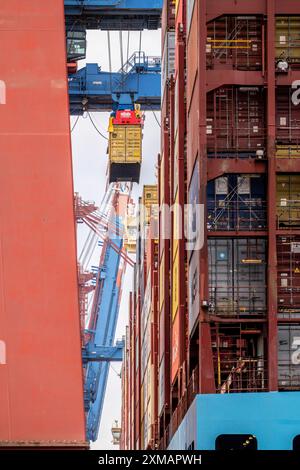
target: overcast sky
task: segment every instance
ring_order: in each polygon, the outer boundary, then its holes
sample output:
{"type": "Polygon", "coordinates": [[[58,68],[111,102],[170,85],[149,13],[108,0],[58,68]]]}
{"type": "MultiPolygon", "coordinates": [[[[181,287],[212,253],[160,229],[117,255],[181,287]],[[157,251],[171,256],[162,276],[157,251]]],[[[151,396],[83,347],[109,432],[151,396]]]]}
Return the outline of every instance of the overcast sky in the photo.
{"type": "MultiPolygon", "coordinates": [[[[75,190],[86,200],[92,200],[99,204],[104,194],[106,184],[107,156],[107,141],[100,136],[93,127],[89,119],[85,119],[81,117],[78,122],[72,134],[73,163],[74,181],[75,190]]],[[[121,400],[121,381],[119,375],[121,364],[113,363],[110,370],[98,440],[91,446],[95,449],[113,449],[111,431],[114,420],[118,419],[120,424],[121,400]]],[[[160,146],[160,130],[152,112],[146,112],[143,143],[143,160],[140,184],[134,184],[134,199],[141,195],[143,184],[156,184],[155,173],[155,167],[160,146]]],[[[109,70],[108,61],[107,32],[91,31],[88,35],[87,57],[86,62],[100,64],[103,71],[109,70]]],[[[123,289],[123,293],[116,334],[116,338],[121,338],[125,333],[125,327],[128,322],[128,294],[132,285],[132,269],[128,266],[123,289]]],[[[160,31],[142,31],[142,50],[149,56],[160,56],[161,51],[160,31]]],[[[120,49],[118,32],[110,32],[111,43],[112,65],[113,71],[120,69],[120,49]]],[[[101,132],[107,134],[109,113],[93,113],[92,117],[101,132]]],[[[139,38],[139,32],[130,32],[130,53],[138,50],[139,38]]],[[[83,242],[87,232],[80,224],[78,233],[79,249],[83,242]]],[[[96,251],[91,261],[91,265],[97,264],[99,252],[96,251]]],[[[123,46],[127,48],[127,32],[123,32],[123,46]]],[[[156,112],[157,117],[160,121],[160,113],[156,112]]],[[[71,118],[71,126],[74,122],[74,118],[71,118]]],[[[82,60],[80,67],[85,65],[82,60]]]]}

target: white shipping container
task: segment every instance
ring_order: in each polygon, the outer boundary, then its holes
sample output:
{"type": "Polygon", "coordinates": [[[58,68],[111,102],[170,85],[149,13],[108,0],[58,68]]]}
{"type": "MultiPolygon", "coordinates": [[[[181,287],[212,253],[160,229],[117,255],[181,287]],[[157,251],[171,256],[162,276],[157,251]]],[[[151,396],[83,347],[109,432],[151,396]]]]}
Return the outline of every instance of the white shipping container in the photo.
{"type": "Polygon", "coordinates": [[[166,32],[162,58],[161,84],[162,91],[161,94],[162,98],[165,87],[167,79],[170,79],[171,76],[175,74],[175,31],[166,32]]]}

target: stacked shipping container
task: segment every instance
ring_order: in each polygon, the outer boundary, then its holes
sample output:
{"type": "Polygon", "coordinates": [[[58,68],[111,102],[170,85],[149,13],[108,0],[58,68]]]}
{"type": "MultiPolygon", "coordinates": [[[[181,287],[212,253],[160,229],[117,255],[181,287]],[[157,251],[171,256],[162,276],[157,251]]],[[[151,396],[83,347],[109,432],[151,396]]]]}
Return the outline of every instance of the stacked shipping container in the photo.
{"type": "MultiPolygon", "coordinates": [[[[299,133],[300,109],[292,85],[299,75],[300,61],[300,6],[288,0],[282,5],[274,0],[240,1],[177,0],[174,10],[173,2],[165,1],[162,25],[163,62],[161,154],[159,158],[159,220],[160,234],[158,242],[158,394],[157,415],[150,419],[158,424],[155,445],[166,448],[192,402],[196,394],[233,394],[237,392],[259,392],[300,390],[300,231],[300,160],[299,133]],[[184,222],[182,212],[172,211],[168,237],[166,232],[168,213],[162,208],[165,204],[182,208],[185,203],[204,205],[203,242],[199,251],[194,240],[187,251],[184,239],[178,239],[179,228],[184,222]]],[[[187,237],[191,240],[189,232],[195,215],[192,211],[187,237]]],[[[149,334],[145,330],[140,332],[142,343],[149,334]]]]}

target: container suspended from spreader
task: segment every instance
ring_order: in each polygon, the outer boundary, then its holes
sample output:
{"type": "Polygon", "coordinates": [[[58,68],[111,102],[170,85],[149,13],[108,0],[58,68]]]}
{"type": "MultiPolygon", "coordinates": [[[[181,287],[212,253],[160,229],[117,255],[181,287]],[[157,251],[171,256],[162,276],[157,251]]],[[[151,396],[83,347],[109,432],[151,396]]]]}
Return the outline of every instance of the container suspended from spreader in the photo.
{"type": "Polygon", "coordinates": [[[108,150],[109,154],[109,182],[128,181],[139,183],[142,154],[142,131],[144,118],[137,104],[135,110],[124,110],[116,111],[116,116],[110,117],[109,126],[109,146],[108,150]]]}

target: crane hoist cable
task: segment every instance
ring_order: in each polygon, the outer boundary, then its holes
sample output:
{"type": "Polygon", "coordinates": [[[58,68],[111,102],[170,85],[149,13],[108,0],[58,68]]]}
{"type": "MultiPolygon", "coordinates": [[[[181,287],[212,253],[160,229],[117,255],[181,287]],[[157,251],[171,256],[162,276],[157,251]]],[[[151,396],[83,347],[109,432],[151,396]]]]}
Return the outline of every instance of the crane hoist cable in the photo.
{"type": "MultiPolygon", "coordinates": [[[[79,260],[83,267],[87,267],[88,263],[89,263],[92,256],[97,245],[98,239],[99,238],[96,233],[92,230],[90,229],[86,240],[80,254],[79,259],[79,260]]],[[[111,196],[112,190],[111,188],[109,191],[105,192],[100,203],[100,205],[99,209],[103,211],[107,204],[111,196]]]]}
{"type": "Polygon", "coordinates": [[[130,41],[130,32],[128,29],[127,42],[127,55],[126,60],[128,64],[129,57],[129,53],[130,41]]]}
{"type": "Polygon", "coordinates": [[[159,127],[161,128],[161,125],[159,121],[153,108],[151,107],[152,112],[159,127]]]}
{"type": "Polygon", "coordinates": [[[121,65],[121,69],[124,73],[124,67],[123,50],[123,40],[122,31],[119,31],[119,35],[120,51],[120,57],[121,65]]]}
{"type": "Polygon", "coordinates": [[[87,110],[87,114],[93,126],[99,135],[104,139],[108,141],[109,140],[105,135],[100,132],[93,120],[89,112],[87,110]]]}
{"type": "Polygon", "coordinates": [[[82,221],[86,222],[87,221],[98,226],[99,230],[103,232],[104,234],[108,234],[111,237],[119,235],[123,233],[123,231],[121,227],[115,224],[109,220],[104,219],[102,215],[101,215],[96,211],[91,214],[87,214],[82,221]]]}
{"type": "MultiPolygon", "coordinates": [[[[121,88],[123,89],[125,84],[126,68],[128,64],[127,63],[124,63],[123,36],[123,32],[119,30],[120,53],[121,69],[121,88]]],[[[127,44],[127,48],[128,50],[128,46],[127,44]]],[[[128,54],[128,51],[127,52],[128,54]]]]}
{"type": "Polygon", "coordinates": [[[112,365],[112,363],[110,363],[110,367],[120,379],[121,377],[121,372],[122,371],[118,372],[117,371],[112,365]]]}
{"type": "MultiPolygon", "coordinates": [[[[85,322],[85,326],[86,328],[89,322],[91,310],[93,299],[93,295],[90,295],[88,299],[87,312],[86,320],[85,322]]],[[[89,293],[92,294],[92,293],[93,292],[89,293]]]]}
{"type": "MultiPolygon", "coordinates": [[[[142,29],[139,34],[139,64],[141,60],[141,54],[142,38],[142,29]]],[[[137,89],[139,93],[140,74],[140,68],[139,66],[138,73],[138,85],[137,89]]]]}
{"type": "Polygon", "coordinates": [[[112,94],[112,70],[111,53],[110,35],[110,31],[107,31],[107,36],[108,52],[109,70],[110,87],[110,91],[112,94]]]}
{"type": "Polygon", "coordinates": [[[141,53],[141,49],[142,39],[142,29],[139,34],[139,53],[141,53]]]}
{"type": "Polygon", "coordinates": [[[84,255],[84,257],[82,261],[82,265],[84,269],[87,269],[89,265],[91,258],[97,245],[98,238],[97,234],[93,233],[88,246],[84,255]]]}
{"type": "Polygon", "coordinates": [[[84,253],[83,256],[80,261],[84,269],[87,269],[94,252],[97,245],[98,239],[98,235],[92,231],[91,232],[92,234],[87,245],[84,253]]]}
{"type": "MultiPolygon", "coordinates": [[[[132,259],[127,254],[126,250],[122,249],[120,250],[114,242],[113,240],[114,234],[118,236],[123,236],[123,231],[119,224],[110,220],[111,212],[114,206],[108,204],[109,198],[105,195],[102,200],[100,211],[97,210],[94,218],[93,214],[83,217],[83,221],[97,236],[88,236],[80,256],[80,261],[84,268],[88,265],[93,254],[99,238],[108,243],[123,259],[128,264],[133,267],[134,263],[132,259]],[[103,234],[101,230],[101,226],[106,226],[112,237],[103,234]],[[101,211],[103,205],[105,206],[108,215],[101,211]]],[[[108,191],[110,195],[117,190],[112,188],[108,191]]],[[[131,185],[130,190],[131,192],[131,185]]]]}
{"type": "Polygon", "coordinates": [[[93,232],[89,231],[83,246],[80,253],[79,257],[79,261],[82,265],[82,260],[85,252],[86,252],[88,244],[90,243],[91,235],[92,237],[92,233],[93,232]]]}
{"type": "Polygon", "coordinates": [[[98,237],[96,233],[94,238],[93,236],[93,246],[90,251],[89,253],[89,257],[88,257],[84,266],[84,269],[88,269],[88,268],[90,265],[93,254],[94,256],[95,249],[97,245],[98,241],[98,237]]]}

